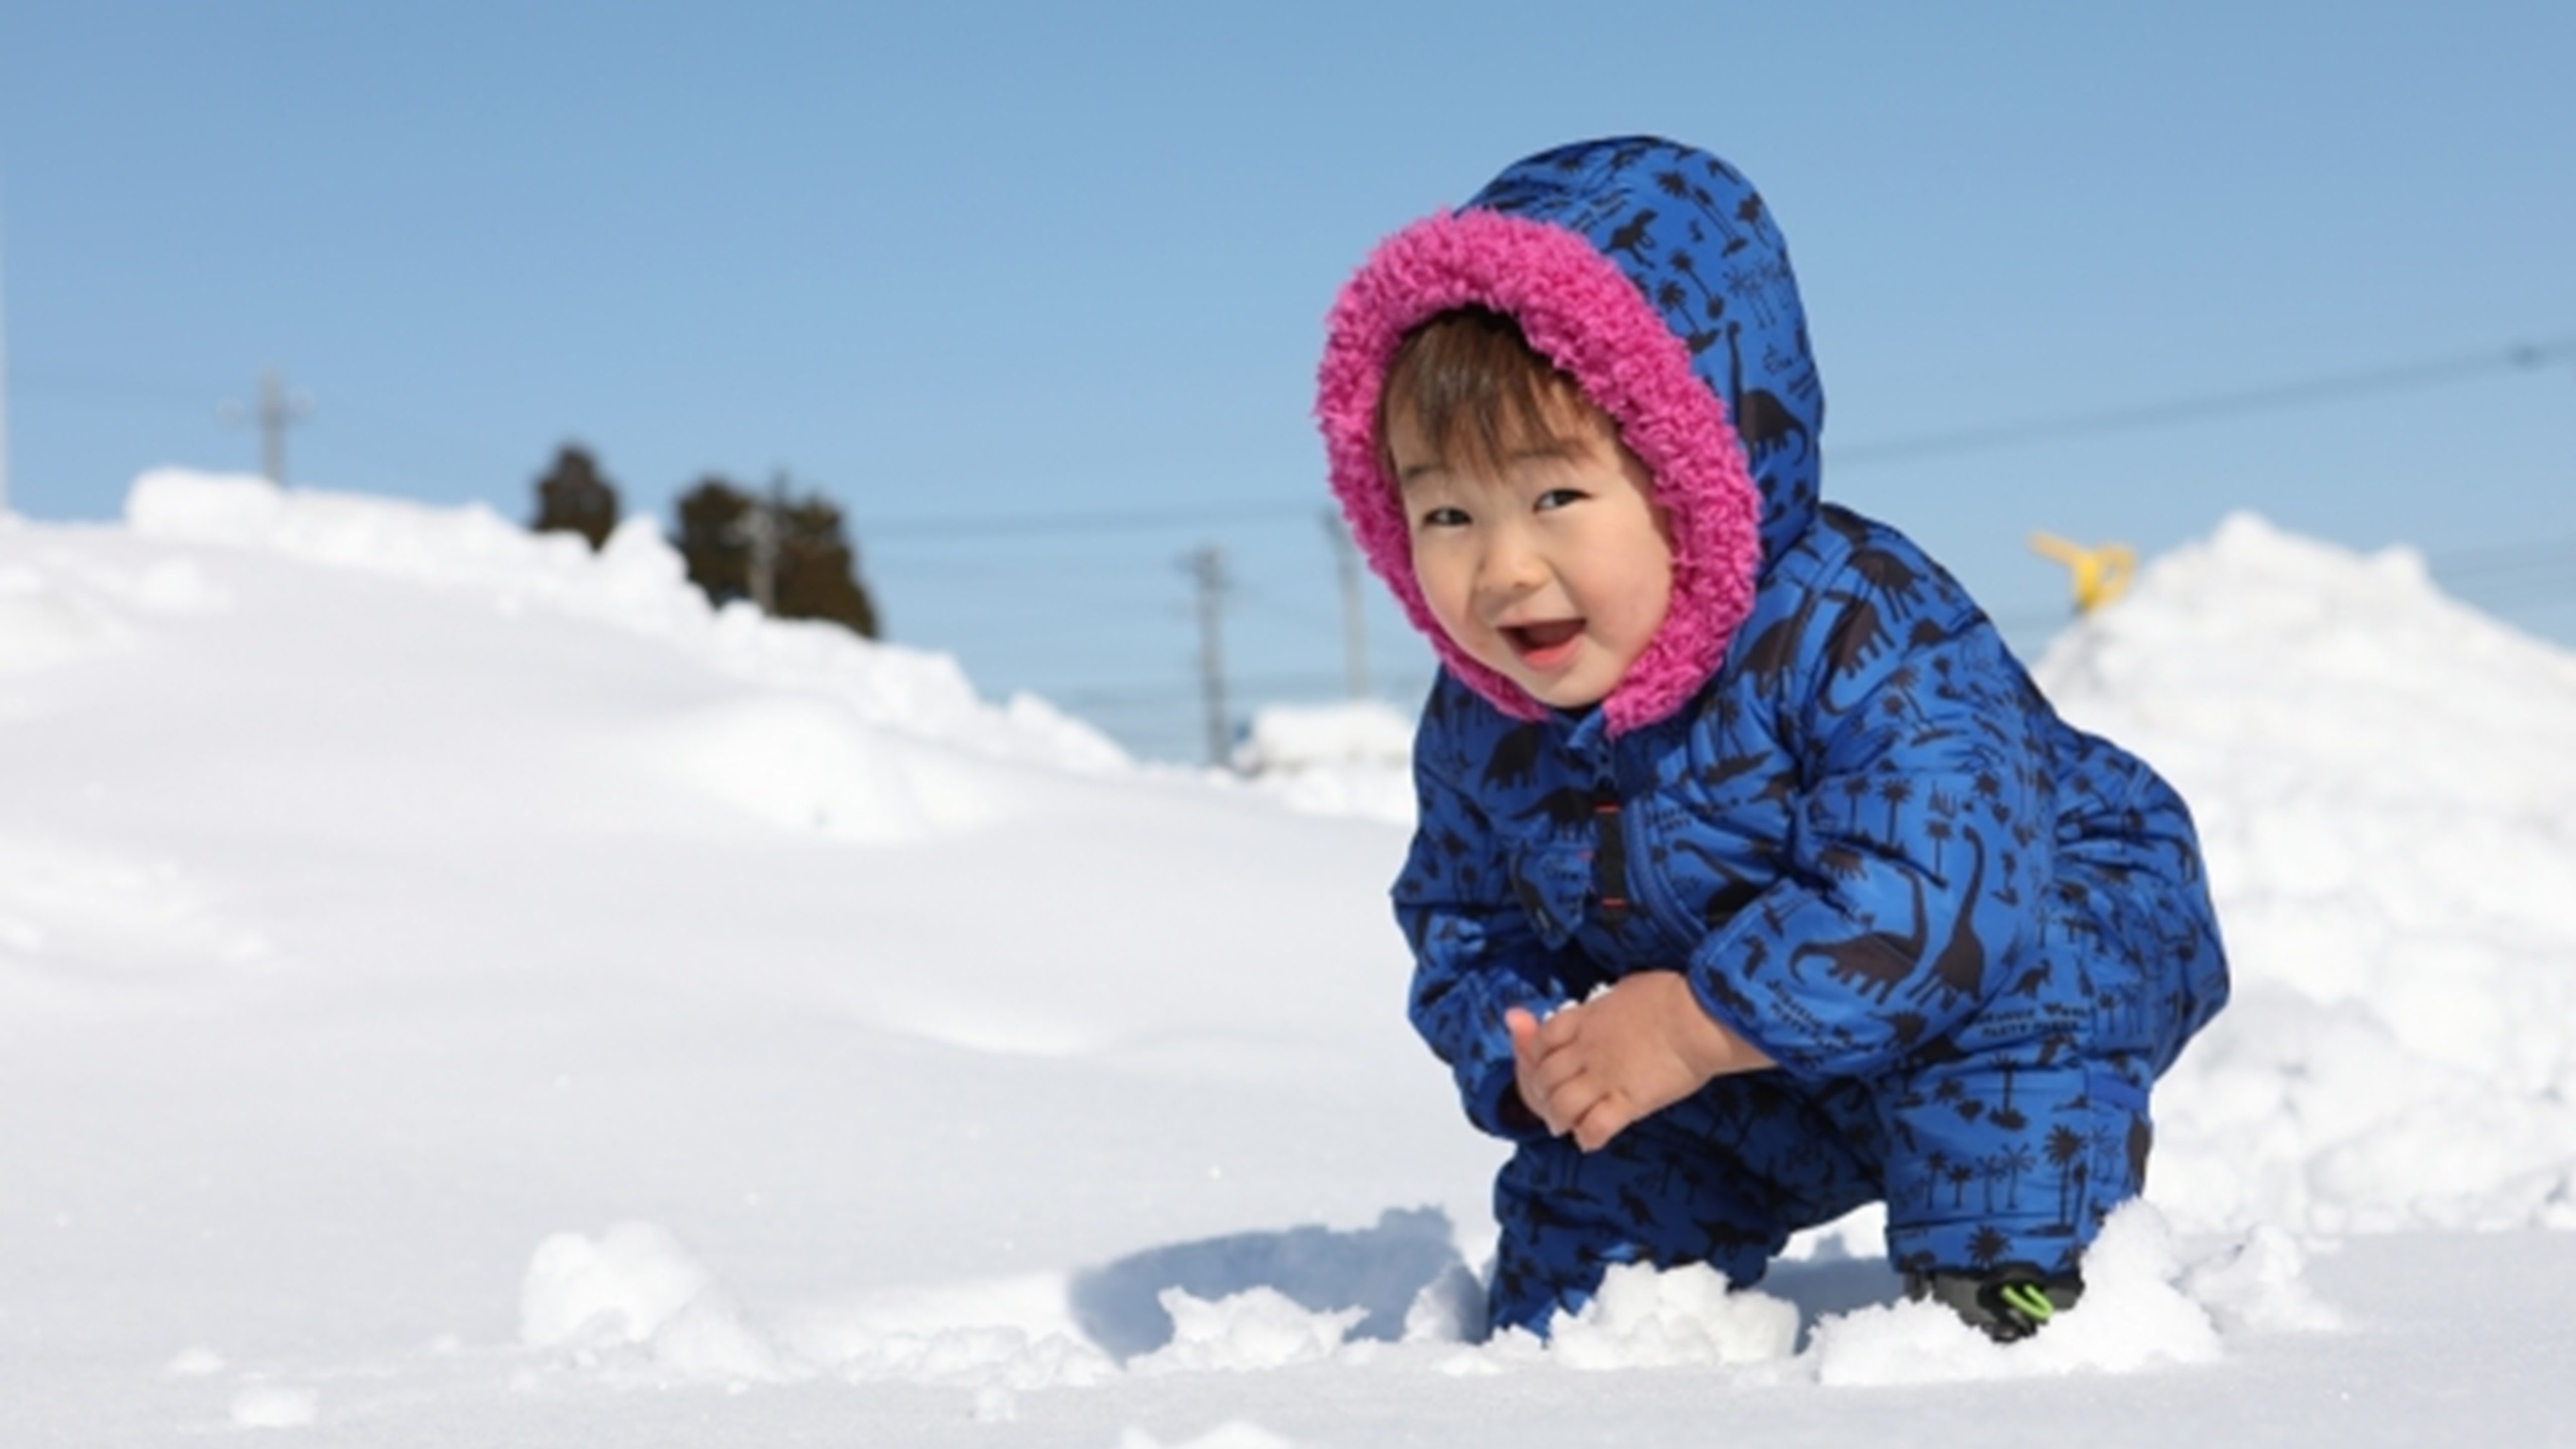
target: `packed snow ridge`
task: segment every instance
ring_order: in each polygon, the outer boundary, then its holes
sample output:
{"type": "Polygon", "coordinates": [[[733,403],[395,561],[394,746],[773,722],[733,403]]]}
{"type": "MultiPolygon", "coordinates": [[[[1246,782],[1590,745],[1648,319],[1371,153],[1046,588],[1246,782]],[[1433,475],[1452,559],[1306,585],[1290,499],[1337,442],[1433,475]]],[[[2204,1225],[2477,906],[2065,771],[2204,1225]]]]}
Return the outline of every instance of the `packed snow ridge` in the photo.
{"type": "Polygon", "coordinates": [[[2131,599],[2059,637],[2035,672],[2070,719],[2130,744],[2172,777],[2196,810],[2237,984],[2234,1002],[2158,1092],[2159,1144],[2151,1195],[2186,1226],[2224,1228],[2269,1221],[2305,1231],[2576,1225],[2576,889],[2576,659],[2440,595],[2418,555],[2397,549],[2364,559],[2237,514],[2210,540],[2156,561],[2131,599]]]}
{"type": "MultiPolygon", "coordinates": [[[[494,516],[164,471],[138,483],[122,529],[0,524],[0,1032],[0,1124],[14,1161],[0,1272],[28,1289],[0,1317],[0,1391],[41,1408],[88,1372],[66,1343],[160,1371],[41,1421],[59,1439],[128,1428],[330,1429],[458,1408],[449,1438],[562,1427],[518,1410],[646,1385],[890,1384],[964,1395],[978,1420],[1019,1420],[1029,1395],[1252,1376],[1388,1409],[1492,1377],[1536,1404],[1572,1375],[1681,1366],[1718,1387],[1988,1380],[2201,1363],[2348,1319],[2310,1287],[2310,1265],[2363,1233],[2576,1228],[2576,659],[2444,599],[2410,552],[2358,556],[2240,516],[2148,568],[2127,600],[2067,627],[2034,671],[2064,713],[2154,761],[2194,805],[2236,974],[2236,1000],[2164,1082],[2149,1193],[2096,1246],[2086,1302],[2033,1343],[1999,1350],[1936,1309],[1898,1303],[1869,1212],[1802,1238],[1757,1291],[1731,1292],[1709,1272],[1622,1270],[1546,1344],[1479,1323],[1491,1165],[1401,1018],[1404,954],[1382,901],[1405,838],[1408,720],[1370,705],[1265,712],[1228,777],[1142,766],[1042,699],[981,700],[952,659],[705,604],[649,522],[629,522],[599,553],[494,516]],[[321,1346],[260,1316],[273,1303],[314,1304],[321,1346]]],[[[1244,1421],[1187,1442],[1236,1449],[1289,1442],[1244,1421]]]]}
{"type": "Polygon", "coordinates": [[[744,680],[819,689],[861,721],[1025,760],[1096,772],[1125,763],[1125,756],[1106,737],[1029,695],[1017,696],[998,708],[980,701],[952,657],[860,641],[836,625],[770,620],[745,600],[715,610],[687,580],[685,564],[649,515],[626,518],[594,556],[584,540],[567,533],[535,534],[477,503],[454,509],[314,490],[284,490],[262,479],[157,469],[140,477],[128,497],[125,521],[142,538],[243,547],[482,596],[503,611],[543,607],[628,629],[676,646],[744,680]]]}

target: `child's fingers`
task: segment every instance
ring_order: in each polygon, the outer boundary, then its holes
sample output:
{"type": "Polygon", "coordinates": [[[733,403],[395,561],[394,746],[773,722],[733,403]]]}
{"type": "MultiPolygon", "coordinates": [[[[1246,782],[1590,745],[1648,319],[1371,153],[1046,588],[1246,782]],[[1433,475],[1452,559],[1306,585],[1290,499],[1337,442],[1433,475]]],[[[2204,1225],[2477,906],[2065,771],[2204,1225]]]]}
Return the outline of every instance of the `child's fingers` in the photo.
{"type": "Polygon", "coordinates": [[[1568,1071],[1540,1085],[1540,1090],[1549,1103],[1548,1116],[1561,1135],[1575,1132],[1586,1117],[1609,1095],[1598,1077],[1568,1071]]]}
{"type": "Polygon", "coordinates": [[[1580,1053],[1566,1050],[1547,1051],[1542,1050],[1523,1057],[1518,1069],[1521,1075],[1536,1084],[1541,1091],[1554,1098],[1560,1095],[1569,1085],[1585,1075],[1586,1064],[1580,1053]]]}
{"type": "Polygon", "coordinates": [[[1505,1024],[1516,1054],[1526,1059],[1532,1055],[1542,1025],[1534,1014],[1524,1008],[1513,1007],[1506,1010],[1505,1024]]]}
{"type": "Polygon", "coordinates": [[[1585,1152],[1597,1151],[1606,1145],[1635,1120],[1624,1098],[1615,1093],[1606,1093],[1593,1102],[1590,1107],[1575,1118],[1571,1129],[1578,1146],[1585,1152]]]}
{"type": "Polygon", "coordinates": [[[1569,1044],[1580,1034],[1586,1011],[1585,1006],[1571,1005],[1557,1011],[1544,1020],[1535,1022],[1535,1039],[1538,1050],[1543,1053],[1561,1048],[1569,1044]]]}

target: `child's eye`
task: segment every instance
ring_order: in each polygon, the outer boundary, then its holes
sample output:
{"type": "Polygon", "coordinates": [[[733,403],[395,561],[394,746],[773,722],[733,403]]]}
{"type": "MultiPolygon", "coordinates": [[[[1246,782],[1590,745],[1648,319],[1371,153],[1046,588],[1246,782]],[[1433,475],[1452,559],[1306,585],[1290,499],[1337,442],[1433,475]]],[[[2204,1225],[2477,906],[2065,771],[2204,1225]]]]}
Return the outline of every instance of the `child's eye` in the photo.
{"type": "Polygon", "coordinates": [[[1467,525],[1471,520],[1464,510],[1454,506],[1437,506],[1424,511],[1417,526],[1425,528],[1459,527],[1467,525]]]}
{"type": "Polygon", "coordinates": [[[1556,488],[1547,490],[1539,495],[1533,505],[1535,511],[1549,511],[1584,499],[1589,496],[1578,488],[1556,488]]]}

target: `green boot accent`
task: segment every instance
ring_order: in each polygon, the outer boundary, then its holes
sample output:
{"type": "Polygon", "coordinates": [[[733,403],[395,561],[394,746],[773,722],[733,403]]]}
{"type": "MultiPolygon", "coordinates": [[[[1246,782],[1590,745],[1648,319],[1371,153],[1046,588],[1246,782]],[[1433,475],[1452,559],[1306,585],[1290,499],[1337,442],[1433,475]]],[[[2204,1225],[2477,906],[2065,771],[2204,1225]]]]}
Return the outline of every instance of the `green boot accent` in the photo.
{"type": "Polygon", "coordinates": [[[1908,1299],[1938,1301],[2001,1344],[2026,1339],[2081,1298],[2084,1284],[2078,1274],[2047,1274],[2033,1265],[2016,1263],[1981,1272],[1908,1272],[1906,1282],[1908,1299]]]}

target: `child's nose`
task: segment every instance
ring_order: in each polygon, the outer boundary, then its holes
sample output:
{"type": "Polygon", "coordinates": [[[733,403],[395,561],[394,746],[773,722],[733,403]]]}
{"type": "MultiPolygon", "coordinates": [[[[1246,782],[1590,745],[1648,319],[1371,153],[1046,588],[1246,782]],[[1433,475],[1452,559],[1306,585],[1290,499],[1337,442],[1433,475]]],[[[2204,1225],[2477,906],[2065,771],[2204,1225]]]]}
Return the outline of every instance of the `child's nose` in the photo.
{"type": "Polygon", "coordinates": [[[1494,598],[1511,598],[1528,592],[1543,582],[1545,567],[1540,552],[1520,529],[1505,527],[1495,530],[1485,549],[1478,580],[1481,591],[1494,598]]]}

